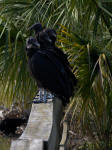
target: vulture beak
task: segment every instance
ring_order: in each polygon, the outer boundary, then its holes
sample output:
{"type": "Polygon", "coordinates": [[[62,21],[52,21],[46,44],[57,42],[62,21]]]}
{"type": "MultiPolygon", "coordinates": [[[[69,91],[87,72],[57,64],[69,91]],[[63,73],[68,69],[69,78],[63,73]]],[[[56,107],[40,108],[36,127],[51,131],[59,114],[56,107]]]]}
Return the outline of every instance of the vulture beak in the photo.
{"type": "Polygon", "coordinates": [[[56,34],[54,33],[52,33],[52,36],[56,38],[56,34]]]}
{"type": "Polygon", "coordinates": [[[47,40],[50,44],[52,41],[48,36],[47,40]]]}
{"type": "Polygon", "coordinates": [[[34,42],[30,44],[27,44],[27,49],[36,48],[40,48],[40,44],[38,42],[34,42]]]}
{"type": "Polygon", "coordinates": [[[32,48],[32,44],[28,44],[27,47],[27,49],[31,49],[32,48]]]}
{"type": "Polygon", "coordinates": [[[36,40],[33,44],[34,46],[40,48],[40,45],[36,40]]]}

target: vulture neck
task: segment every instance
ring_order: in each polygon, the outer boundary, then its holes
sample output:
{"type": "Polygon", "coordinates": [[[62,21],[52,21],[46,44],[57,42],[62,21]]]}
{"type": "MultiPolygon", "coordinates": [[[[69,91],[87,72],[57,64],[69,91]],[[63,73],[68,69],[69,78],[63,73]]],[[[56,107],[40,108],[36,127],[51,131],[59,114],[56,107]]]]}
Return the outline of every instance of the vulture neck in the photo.
{"type": "Polygon", "coordinates": [[[40,46],[40,48],[44,50],[48,49],[52,49],[53,47],[51,44],[47,43],[48,44],[44,43],[41,43],[40,46]]]}

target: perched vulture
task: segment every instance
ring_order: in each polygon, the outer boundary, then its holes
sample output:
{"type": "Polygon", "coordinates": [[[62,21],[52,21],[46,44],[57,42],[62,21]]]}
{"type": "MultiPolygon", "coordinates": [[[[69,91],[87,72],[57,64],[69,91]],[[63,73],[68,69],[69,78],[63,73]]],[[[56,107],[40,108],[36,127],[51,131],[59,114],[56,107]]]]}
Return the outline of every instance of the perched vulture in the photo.
{"type": "Polygon", "coordinates": [[[65,54],[59,49],[55,46],[56,37],[56,33],[54,29],[54,32],[53,29],[45,29],[43,30],[39,30],[35,32],[36,36],[35,38],[33,37],[29,37],[26,42],[26,53],[28,57],[28,61],[29,67],[31,74],[36,81],[39,88],[42,88],[50,92],[60,98],[60,100],[62,100],[63,105],[65,105],[70,102],[69,101],[70,97],[72,96],[74,91],[74,87],[76,86],[77,81],[75,77],[70,68],[67,58],[62,59],[65,54]]]}

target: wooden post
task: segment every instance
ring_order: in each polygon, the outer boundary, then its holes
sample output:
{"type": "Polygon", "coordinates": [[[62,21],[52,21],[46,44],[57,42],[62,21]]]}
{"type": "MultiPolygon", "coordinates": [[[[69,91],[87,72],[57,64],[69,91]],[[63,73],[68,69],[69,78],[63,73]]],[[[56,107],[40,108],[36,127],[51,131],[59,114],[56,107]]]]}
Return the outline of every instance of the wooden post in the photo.
{"type": "Polygon", "coordinates": [[[32,107],[28,122],[25,130],[21,136],[20,137],[20,138],[14,141],[12,141],[10,150],[64,150],[64,146],[64,142],[62,142],[63,144],[63,146],[60,147],[60,141],[64,141],[66,141],[66,140],[61,140],[61,137],[63,137],[63,139],[66,139],[66,137],[62,135],[62,130],[64,135],[65,135],[65,132],[62,127],[61,122],[63,115],[63,106],[61,100],[57,98],[54,98],[53,102],[44,103],[38,104],[32,104],[32,107]]]}
{"type": "Polygon", "coordinates": [[[63,108],[62,101],[60,99],[56,98],[54,98],[53,105],[53,121],[52,128],[49,140],[48,141],[48,150],[59,150],[59,145],[61,140],[62,132],[63,131],[62,128],[61,122],[63,115],[63,108]]]}
{"type": "Polygon", "coordinates": [[[48,141],[48,137],[49,138],[52,126],[52,120],[53,116],[52,118],[53,105],[51,101],[50,103],[32,104],[31,114],[30,112],[30,114],[26,129],[25,130],[19,139],[41,139],[45,141],[48,141]]]}
{"type": "Polygon", "coordinates": [[[43,150],[43,141],[38,139],[32,139],[34,140],[28,139],[17,139],[19,140],[12,141],[10,150],[43,150]]]}

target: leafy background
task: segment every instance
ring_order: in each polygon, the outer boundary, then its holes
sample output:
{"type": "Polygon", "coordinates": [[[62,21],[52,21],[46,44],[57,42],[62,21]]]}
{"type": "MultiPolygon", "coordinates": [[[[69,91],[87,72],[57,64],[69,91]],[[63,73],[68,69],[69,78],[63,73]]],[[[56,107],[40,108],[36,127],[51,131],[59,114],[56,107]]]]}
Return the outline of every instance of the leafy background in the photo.
{"type": "Polygon", "coordinates": [[[1,105],[5,105],[9,107],[11,104],[16,102],[22,104],[22,106],[26,105],[32,98],[34,96],[37,89],[35,82],[31,78],[28,71],[26,54],[25,53],[25,41],[28,36],[32,34],[28,30],[29,27],[36,22],[41,22],[43,26],[44,26],[56,29],[58,35],[57,44],[67,55],[72,68],[75,75],[78,80],[77,91],[72,99],[71,103],[68,107],[67,112],[73,110],[72,114],[79,119],[78,120],[77,124],[81,126],[83,132],[85,133],[89,131],[90,136],[94,136],[95,142],[92,141],[93,149],[100,149],[102,146],[102,150],[111,148],[112,144],[111,134],[112,130],[112,116],[112,112],[111,108],[112,104],[112,93],[111,89],[112,85],[112,4],[111,0],[51,0],[0,0],[0,86],[0,101],[1,105]]]}

